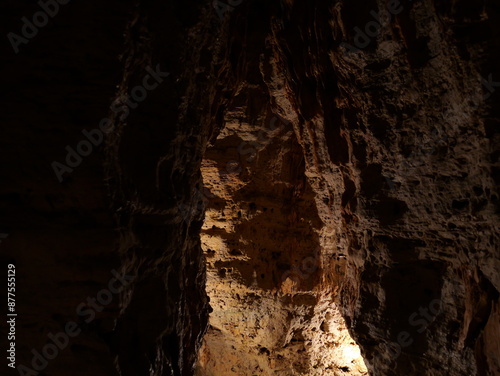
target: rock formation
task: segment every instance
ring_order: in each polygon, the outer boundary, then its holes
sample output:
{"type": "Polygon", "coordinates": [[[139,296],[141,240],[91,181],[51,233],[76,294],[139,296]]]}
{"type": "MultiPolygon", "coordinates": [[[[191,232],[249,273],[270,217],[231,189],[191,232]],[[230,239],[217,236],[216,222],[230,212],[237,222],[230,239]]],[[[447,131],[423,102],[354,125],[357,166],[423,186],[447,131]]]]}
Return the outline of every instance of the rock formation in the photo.
{"type": "MultiPolygon", "coordinates": [[[[32,348],[43,348],[49,332],[59,331],[69,319],[78,322],[84,331],[42,371],[49,375],[326,375],[500,375],[499,168],[500,7],[495,2],[463,0],[345,1],[251,0],[164,2],[142,0],[136,3],[68,4],[39,36],[6,58],[11,74],[6,81],[13,93],[7,100],[7,137],[3,142],[5,157],[19,162],[2,166],[9,181],[2,190],[6,239],[0,245],[4,261],[15,259],[20,275],[31,275],[19,284],[18,362],[30,365],[32,348]],[[107,286],[112,268],[135,277],[89,324],[75,310],[79,303],[107,286]],[[102,146],[59,181],[50,163],[65,160],[67,149],[93,128],[103,133],[102,146]],[[49,44],[59,42],[58,53],[49,44]]],[[[32,11],[12,5],[17,15],[32,11]]]]}

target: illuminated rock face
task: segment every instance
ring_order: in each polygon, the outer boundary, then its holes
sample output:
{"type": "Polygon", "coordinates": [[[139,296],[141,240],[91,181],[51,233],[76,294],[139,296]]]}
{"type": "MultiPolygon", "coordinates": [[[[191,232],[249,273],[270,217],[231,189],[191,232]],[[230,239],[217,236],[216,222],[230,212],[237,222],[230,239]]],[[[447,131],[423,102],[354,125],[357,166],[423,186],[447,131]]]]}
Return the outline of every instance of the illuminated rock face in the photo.
{"type": "MultiPolygon", "coordinates": [[[[362,1],[244,1],[220,18],[210,1],[168,2],[145,0],[126,7],[119,2],[79,2],[65,8],[54,22],[21,50],[27,57],[22,65],[14,54],[7,58],[9,69],[17,70],[8,83],[15,89],[6,99],[7,119],[14,119],[3,141],[10,162],[1,166],[11,175],[1,201],[14,232],[2,241],[2,249],[17,248],[16,257],[22,272],[20,309],[19,324],[19,363],[31,364],[31,349],[42,349],[48,336],[69,320],[82,321],[74,308],[106,286],[114,268],[137,277],[82,333],[44,372],[50,375],[200,375],[441,375],[460,376],[500,374],[499,151],[500,19],[497,7],[477,0],[388,2],[362,1]],[[107,113],[113,95],[124,100],[143,81],[147,66],[157,67],[170,74],[126,119],[111,113],[114,128],[102,143],[107,145],[84,161],[61,185],[51,171],[50,161],[65,159],[64,145],[79,142],[83,129],[94,129],[107,113]],[[121,36],[127,23],[122,60],[121,36]]],[[[15,2],[20,17],[33,11],[15,2]]]]}
{"type": "MultiPolygon", "coordinates": [[[[207,206],[201,240],[208,266],[207,290],[213,310],[210,316],[210,328],[205,336],[199,362],[200,375],[250,375],[254,374],[299,375],[362,375],[367,373],[358,348],[350,336],[336,303],[342,274],[346,265],[345,256],[333,247],[335,236],[328,234],[318,215],[311,187],[305,175],[304,157],[290,124],[269,113],[264,113],[262,118],[256,118],[257,126],[236,119],[226,125],[215,145],[206,152],[202,172],[207,194],[207,206]]],[[[244,103],[252,98],[234,98],[244,103]]]]}
{"type": "Polygon", "coordinates": [[[213,308],[199,361],[199,374],[294,375],[364,374],[364,363],[373,375],[499,374],[498,313],[499,270],[498,237],[498,115],[492,101],[499,96],[492,81],[500,74],[494,65],[496,40],[485,29],[498,33],[496,9],[463,3],[451,8],[440,3],[406,2],[388,10],[390,21],[373,31],[377,3],[327,3],[294,1],[280,7],[247,8],[233,11],[228,47],[237,83],[224,113],[225,127],[205,153],[202,167],[207,209],[201,240],[208,266],[207,290],[213,308]],[[278,117],[283,126],[269,131],[272,117],[278,117]],[[359,358],[351,337],[360,347],[365,361],[359,358]],[[357,26],[370,36],[359,40],[357,26]]]}

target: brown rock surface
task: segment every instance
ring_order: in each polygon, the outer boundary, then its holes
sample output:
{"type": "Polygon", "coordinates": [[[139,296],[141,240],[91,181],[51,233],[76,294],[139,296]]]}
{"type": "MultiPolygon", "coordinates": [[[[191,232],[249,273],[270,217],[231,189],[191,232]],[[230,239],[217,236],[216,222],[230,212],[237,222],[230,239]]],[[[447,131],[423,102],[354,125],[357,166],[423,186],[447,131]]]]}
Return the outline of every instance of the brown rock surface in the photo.
{"type": "Polygon", "coordinates": [[[205,184],[215,196],[209,199],[202,239],[208,263],[208,292],[214,309],[200,359],[200,374],[324,375],[362,372],[361,362],[347,363],[334,352],[351,342],[336,307],[342,312],[350,332],[360,347],[368,369],[373,375],[500,375],[497,310],[499,282],[498,225],[498,120],[494,101],[498,94],[484,81],[500,75],[492,62],[498,55],[498,9],[488,4],[455,3],[453,7],[427,1],[402,3],[393,19],[358,53],[339,46],[343,40],[352,43],[356,25],[363,29],[382,4],[294,2],[275,8],[267,7],[257,15],[248,10],[234,13],[231,46],[241,46],[237,66],[242,78],[225,116],[226,126],[211,149],[207,151],[202,169],[205,184]],[[291,125],[273,133],[264,130],[272,114],[277,114],[291,125]],[[322,325],[331,325],[327,317],[338,323],[333,335],[321,331],[322,325]],[[271,141],[260,143],[258,134],[263,130],[271,141]],[[282,277],[298,271],[296,278],[282,277]]]}
{"type": "MultiPolygon", "coordinates": [[[[18,363],[30,364],[32,348],[43,348],[49,332],[59,331],[68,320],[77,320],[84,332],[43,371],[47,375],[366,375],[500,375],[499,250],[499,166],[500,7],[495,1],[405,1],[391,6],[394,14],[377,30],[373,13],[388,7],[386,1],[243,1],[219,18],[210,1],[166,2],[140,0],[135,6],[114,2],[71,3],[17,55],[7,55],[5,133],[2,143],[2,175],[8,178],[1,191],[3,212],[0,233],[10,233],[0,246],[2,261],[16,260],[19,276],[18,363]],[[78,143],[83,129],[95,129],[111,103],[121,103],[143,80],[147,66],[170,73],[126,118],[111,114],[114,130],[106,136],[105,149],[95,152],[59,184],[49,164],[65,159],[64,146],[78,143]],[[74,311],[80,302],[105,287],[114,268],[137,276],[131,285],[87,326],[74,311]],[[358,28],[370,36],[360,40],[358,28]]],[[[10,2],[1,9],[17,14],[7,28],[17,31],[21,15],[34,13],[32,8],[10,2]]]]}

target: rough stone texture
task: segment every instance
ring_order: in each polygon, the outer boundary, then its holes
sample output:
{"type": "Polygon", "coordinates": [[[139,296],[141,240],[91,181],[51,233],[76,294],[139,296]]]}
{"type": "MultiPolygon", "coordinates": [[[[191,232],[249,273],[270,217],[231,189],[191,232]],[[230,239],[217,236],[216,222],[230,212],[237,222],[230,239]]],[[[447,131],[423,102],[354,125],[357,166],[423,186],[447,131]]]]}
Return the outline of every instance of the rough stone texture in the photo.
{"type": "MultiPolygon", "coordinates": [[[[83,331],[39,373],[46,375],[172,375],[191,375],[209,311],[204,285],[205,275],[199,239],[201,213],[187,213],[179,211],[179,203],[197,200],[190,194],[200,176],[199,168],[203,146],[211,132],[201,126],[200,116],[211,116],[188,103],[182,103],[184,97],[206,109],[209,76],[213,74],[212,55],[200,57],[204,44],[199,36],[215,37],[205,30],[221,25],[209,6],[201,1],[184,4],[142,2],[134,6],[125,2],[100,4],[93,1],[61,6],[58,15],[15,55],[11,49],[5,59],[8,69],[4,77],[5,131],[2,138],[2,174],[6,181],[2,186],[2,233],[10,234],[1,244],[2,265],[15,261],[18,274],[17,363],[31,367],[32,349],[39,351],[49,342],[48,334],[61,332],[68,321],[75,320],[83,331]],[[74,148],[84,137],[81,132],[98,128],[100,120],[111,114],[109,108],[115,97],[122,98],[144,78],[146,66],[158,64],[171,75],[127,116],[124,123],[114,122],[114,129],[106,137],[106,153],[100,146],[59,183],[50,164],[54,161],[65,162],[67,144],[74,148]],[[88,323],[76,311],[79,304],[96,295],[112,277],[112,268],[138,276],[122,295],[117,296],[88,323]],[[199,40],[198,53],[192,53],[193,38],[199,40]],[[176,33],[170,32],[169,24],[176,27],[176,33]],[[157,170],[162,182],[156,182],[157,170]],[[204,66],[208,73],[200,74],[204,66]]],[[[30,6],[11,2],[2,5],[2,16],[12,13],[13,17],[6,25],[6,31],[21,32],[21,16],[31,17],[40,8],[34,3],[30,6]]],[[[218,44],[211,40],[205,44],[215,51],[218,44]]],[[[2,345],[7,334],[2,324],[2,345]]],[[[2,364],[6,373],[12,371],[2,364]]]]}
{"type": "Polygon", "coordinates": [[[207,209],[202,235],[202,240],[208,267],[207,289],[213,310],[210,319],[211,326],[204,339],[204,346],[200,354],[199,375],[234,375],[273,374],[282,375],[367,374],[359,350],[350,336],[335,301],[339,288],[339,278],[345,267],[345,256],[332,249],[323,246],[329,239],[318,216],[313,193],[305,175],[304,158],[291,124],[267,111],[252,119],[251,109],[266,109],[266,99],[257,95],[257,85],[243,84],[234,98],[233,105],[226,115],[226,125],[219,135],[214,147],[207,150],[202,168],[207,209]],[[324,258],[329,260],[328,266],[336,273],[324,273],[324,258]]]}
{"type": "Polygon", "coordinates": [[[492,375],[500,373],[498,337],[498,115],[492,105],[499,94],[482,82],[500,77],[494,62],[498,55],[498,7],[489,3],[455,2],[451,5],[424,1],[402,3],[396,14],[360,52],[351,52],[339,44],[346,42],[353,44],[355,26],[363,28],[374,18],[369,12],[385,8],[385,3],[290,1],[279,7],[253,2],[234,10],[229,50],[241,51],[236,59],[242,81],[225,116],[226,128],[206,155],[203,170],[205,183],[210,189],[207,217],[202,237],[209,266],[208,292],[214,307],[199,366],[207,374],[336,374],[351,365],[324,361],[325,343],[335,344],[335,340],[317,332],[337,297],[351,333],[359,345],[371,375],[492,375]],[[279,133],[261,147],[253,144],[273,112],[292,124],[295,136],[279,133]],[[306,256],[318,263],[307,277],[284,280],[279,275],[294,270],[306,256]],[[257,151],[255,161],[248,160],[252,146],[257,151]],[[302,147],[303,163],[295,148],[296,142],[302,147]],[[315,246],[320,245],[320,256],[314,255],[315,246]],[[347,264],[336,259],[346,255],[347,264]]]}
{"type": "Polygon", "coordinates": [[[204,148],[214,128],[205,125],[214,122],[209,111],[204,111],[212,101],[214,67],[217,61],[217,44],[211,31],[215,16],[200,2],[185,4],[142,2],[136,10],[127,31],[125,52],[122,58],[124,62],[124,77],[115,100],[118,107],[126,102],[127,95],[143,84],[143,78],[150,67],[170,73],[157,88],[149,92],[146,100],[126,117],[122,109],[112,115],[114,129],[107,141],[107,176],[120,231],[120,251],[123,267],[138,278],[124,296],[115,331],[114,343],[117,356],[117,366],[121,375],[192,375],[197,354],[207,323],[209,307],[205,288],[205,262],[201,251],[199,234],[203,217],[203,211],[194,210],[199,204],[199,197],[194,193],[200,185],[200,165],[204,148]]]}
{"type": "MultiPolygon", "coordinates": [[[[18,363],[30,364],[32,348],[43,348],[49,332],[60,331],[68,320],[80,320],[84,332],[43,371],[48,375],[194,375],[227,375],[500,375],[499,250],[499,89],[489,81],[499,80],[499,5],[492,1],[404,1],[399,11],[356,53],[341,44],[355,44],[356,27],[373,26],[373,12],[388,7],[386,1],[244,1],[220,19],[209,2],[140,1],[133,6],[115,2],[70,3],[17,55],[7,55],[5,118],[8,127],[2,140],[2,176],[9,177],[2,187],[2,231],[10,235],[0,246],[2,261],[17,260],[19,279],[18,363]],[[95,129],[113,100],[119,104],[143,78],[147,67],[158,65],[171,75],[124,119],[115,114],[105,150],[91,155],[59,185],[49,164],[65,157],[64,146],[80,142],[82,129],[95,129]],[[137,276],[133,283],[88,326],[74,312],[79,303],[105,287],[113,267],[137,276]]],[[[1,14],[16,13],[17,20],[6,24],[9,30],[19,30],[19,17],[39,10],[8,1],[1,14]]]]}

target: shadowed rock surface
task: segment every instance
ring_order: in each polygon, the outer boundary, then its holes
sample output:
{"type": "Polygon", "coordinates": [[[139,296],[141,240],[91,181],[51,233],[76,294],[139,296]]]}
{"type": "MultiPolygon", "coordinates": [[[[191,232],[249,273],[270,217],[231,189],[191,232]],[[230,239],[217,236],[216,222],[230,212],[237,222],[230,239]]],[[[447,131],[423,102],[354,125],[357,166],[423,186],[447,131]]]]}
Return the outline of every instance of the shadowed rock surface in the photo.
{"type": "MultiPolygon", "coordinates": [[[[5,55],[2,155],[1,232],[10,234],[0,245],[1,261],[16,261],[18,276],[17,362],[31,366],[31,348],[42,350],[49,333],[59,332],[73,319],[83,330],[42,372],[47,375],[466,375],[500,375],[499,170],[500,4],[494,1],[350,1],[246,1],[216,9],[208,2],[149,1],[68,3],[17,55],[10,50],[5,55]],[[59,183],[50,163],[66,159],[66,144],[76,148],[84,130],[94,129],[108,116],[112,128],[101,145],[59,183]],[[136,278],[88,323],[75,311],[79,304],[106,287],[114,269],[136,278]],[[153,69],[160,81],[135,108],[125,103],[153,69]],[[376,17],[385,8],[392,12],[376,17]]],[[[39,8],[7,1],[1,14],[12,14],[4,32],[21,30],[20,17],[35,13],[39,8]]]]}

